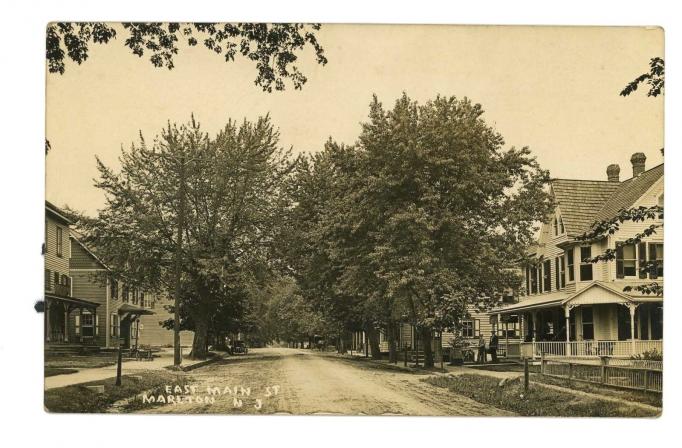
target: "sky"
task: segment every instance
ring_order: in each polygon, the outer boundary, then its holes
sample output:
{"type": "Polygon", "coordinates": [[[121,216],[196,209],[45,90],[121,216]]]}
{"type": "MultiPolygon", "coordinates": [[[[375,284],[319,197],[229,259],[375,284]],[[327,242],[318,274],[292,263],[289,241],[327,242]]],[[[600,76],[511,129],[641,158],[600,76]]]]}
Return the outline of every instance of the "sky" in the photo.
{"type": "Polygon", "coordinates": [[[280,131],[280,144],[297,152],[319,151],[329,137],[352,145],[360,134],[360,123],[366,121],[373,93],[389,108],[403,92],[421,103],[438,95],[466,97],[483,106],[485,121],[503,135],[507,148],[528,146],[553,177],[606,180],[606,167],[614,162],[621,166],[621,180],[631,176],[630,155],[642,151],[647,157],[647,168],[663,163],[663,97],[647,98],[645,86],[626,98],[619,96],[620,89],[647,69],[650,58],[663,55],[663,32],[661,28],[589,27],[525,27],[421,25],[323,25],[317,36],[330,63],[324,66],[316,64],[312,48],[304,49],[297,64],[309,80],[299,92],[289,84],[285,92],[265,93],[253,83],[257,73],[253,62],[240,59],[230,63],[202,47],[181,47],[173,70],[153,67],[146,57],[140,59],[124,46],[125,32],[118,24],[119,38],[108,45],[91,45],[89,60],[79,66],[68,60],[65,75],[46,73],[46,137],[53,147],[46,159],[46,200],[92,214],[104,205],[104,196],[93,184],[97,174],[95,155],[110,167],[118,168],[120,151],[138,140],[140,131],[149,142],[167,122],[187,122],[193,114],[207,132],[215,134],[230,119],[254,119],[268,113],[280,131]]]}

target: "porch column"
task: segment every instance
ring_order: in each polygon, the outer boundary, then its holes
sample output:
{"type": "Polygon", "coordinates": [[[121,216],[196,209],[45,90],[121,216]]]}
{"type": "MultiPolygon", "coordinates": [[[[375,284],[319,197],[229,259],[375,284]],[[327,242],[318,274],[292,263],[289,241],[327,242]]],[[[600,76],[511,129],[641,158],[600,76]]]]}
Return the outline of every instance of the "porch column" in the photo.
{"type": "Polygon", "coordinates": [[[68,322],[70,311],[70,306],[66,305],[65,304],[64,310],[65,308],[64,315],[64,342],[68,344],[68,322]]]}
{"type": "Polygon", "coordinates": [[[566,335],[566,351],[565,349],[566,356],[571,356],[570,333],[570,309],[568,305],[565,305],[564,308],[565,319],[566,335]]]}
{"type": "Polygon", "coordinates": [[[635,355],[636,348],[635,337],[635,317],[636,307],[638,307],[634,304],[629,304],[628,306],[630,313],[630,318],[631,340],[631,355],[635,355]]]}
{"type": "Polygon", "coordinates": [[[49,301],[46,297],[45,302],[45,341],[49,343],[51,338],[50,336],[51,334],[50,311],[51,305],[50,299],[49,301]]]}
{"type": "Polygon", "coordinates": [[[533,323],[532,344],[533,355],[533,359],[537,358],[536,357],[536,345],[537,325],[537,311],[532,311],[533,323]]]}

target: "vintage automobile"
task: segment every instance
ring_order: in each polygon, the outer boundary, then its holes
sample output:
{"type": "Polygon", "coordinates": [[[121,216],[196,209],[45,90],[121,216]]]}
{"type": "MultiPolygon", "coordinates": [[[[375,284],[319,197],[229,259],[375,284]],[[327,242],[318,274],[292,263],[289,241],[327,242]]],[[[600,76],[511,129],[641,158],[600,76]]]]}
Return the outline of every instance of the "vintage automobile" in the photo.
{"type": "Polygon", "coordinates": [[[246,354],[248,353],[248,349],[244,341],[236,340],[238,341],[234,341],[230,348],[230,354],[234,355],[237,354],[246,354]]]}

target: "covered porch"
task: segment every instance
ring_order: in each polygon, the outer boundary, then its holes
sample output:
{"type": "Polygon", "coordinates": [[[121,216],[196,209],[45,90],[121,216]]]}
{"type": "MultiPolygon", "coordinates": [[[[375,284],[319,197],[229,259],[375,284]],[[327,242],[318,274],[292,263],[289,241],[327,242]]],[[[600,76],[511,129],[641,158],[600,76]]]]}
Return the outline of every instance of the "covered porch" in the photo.
{"type": "Polygon", "coordinates": [[[98,303],[78,298],[49,293],[45,297],[45,308],[44,312],[45,326],[44,339],[47,344],[68,344],[73,343],[86,344],[95,342],[95,335],[96,315],[98,303]],[[74,325],[70,321],[77,321],[79,325],[74,325]]]}
{"type": "Polygon", "coordinates": [[[537,358],[543,356],[586,358],[612,357],[619,358],[632,358],[655,352],[662,356],[663,336],[662,297],[637,297],[629,295],[598,282],[594,282],[576,293],[557,293],[531,298],[497,311],[499,316],[514,314],[521,316],[523,337],[519,348],[520,358],[537,358]]]}
{"type": "Polygon", "coordinates": [[[140,329],[140,322],[139,317],[143,315],[152,315],[154,312],[139,306],[133,305],[126,303],[119,307],[117,314],[119,322],[119,328],[115,337],[122,348],[131,349],[137,349],[138,345],[140,329]]]}

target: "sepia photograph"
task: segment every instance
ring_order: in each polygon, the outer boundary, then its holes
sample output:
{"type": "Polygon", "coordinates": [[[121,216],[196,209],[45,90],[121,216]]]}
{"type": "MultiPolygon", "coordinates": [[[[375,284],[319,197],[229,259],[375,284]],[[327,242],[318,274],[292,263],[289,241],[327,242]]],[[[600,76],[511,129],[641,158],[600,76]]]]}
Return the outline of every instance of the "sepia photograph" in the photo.
{"type": "Polygon", "coordinates": [[[664,156],[665,32],[658,26],[551,26],[229,22],[109,22],[53,21],[45,26],[45,97],[44,296],[36,306],[44,325],[44,411],[53,414],[213,414],[374,416],[595,417],[653,418],[663,414],[664,156]]]}

